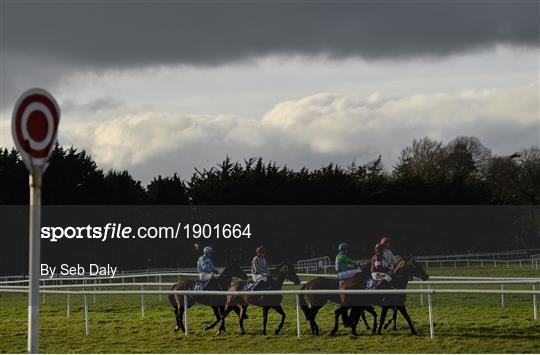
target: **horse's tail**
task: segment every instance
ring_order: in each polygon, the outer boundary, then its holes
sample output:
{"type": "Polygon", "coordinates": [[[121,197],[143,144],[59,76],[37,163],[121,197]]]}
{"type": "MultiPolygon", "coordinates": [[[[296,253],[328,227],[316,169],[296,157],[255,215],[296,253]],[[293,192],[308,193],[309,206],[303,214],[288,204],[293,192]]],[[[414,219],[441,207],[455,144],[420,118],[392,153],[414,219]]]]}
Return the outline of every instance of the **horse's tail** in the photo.
{"type": "MultiPolygon", "coordinates": [[[[300,294],[299,299],[300,305],[303,312],[305,316],[308,321],[310,320],[310,306],[307,304],[306,299],[306,295],[302,294],[300,294]]],[[[308,283],[304,284],[300,287],[300,289],[301,291],[305,290],[308,284],[308,283]]]]}

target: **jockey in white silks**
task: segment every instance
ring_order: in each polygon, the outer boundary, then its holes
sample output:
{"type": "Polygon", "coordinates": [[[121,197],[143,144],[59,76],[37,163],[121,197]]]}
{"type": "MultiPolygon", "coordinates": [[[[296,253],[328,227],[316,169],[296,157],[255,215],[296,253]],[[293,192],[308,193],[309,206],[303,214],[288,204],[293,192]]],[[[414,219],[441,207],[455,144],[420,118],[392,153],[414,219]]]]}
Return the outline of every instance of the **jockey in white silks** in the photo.
{"type": "Polygon", "coordinates": [[[392,280],[389,274],[390,268],[383,254],[384,248],[383,244],[377,244],[375,247],[375,253],[371,260],[371,268],[372,278],[375,280],[384,280],[388,282],[392,280]]]}
{"type": "Polygon", "coordinates": [[[256,285],[251,290],[261,289],[265,287],[267,282],[268,282],[268,278],[269,270],[267,262],[265,258],[265,250],[264,246],[258,246],[256,249],[256,256],[252,260],[251,268],[252,278],[256,285]]]}
{"type": "Polygon", "coordinates": [[[213,248],[210,246],[206,246],[203,250],[203,255],[198,259],[197,264],[197,271],[199,275],[199,280],[204,281],[208,281],[212,279],[213,275],[218,273],[210,257],[213,252],[213,248]]]}
{"type": "Polygon", "coordinates": [[[397,261],[396,257],[390,249],[390,243],[391,239],[387,236],[383,236],[380,240],[379,244],[381,244],[384,248],[382,252],[384,258],[390,270],[393,270],[394,266],[394,265],[397,261]]]}

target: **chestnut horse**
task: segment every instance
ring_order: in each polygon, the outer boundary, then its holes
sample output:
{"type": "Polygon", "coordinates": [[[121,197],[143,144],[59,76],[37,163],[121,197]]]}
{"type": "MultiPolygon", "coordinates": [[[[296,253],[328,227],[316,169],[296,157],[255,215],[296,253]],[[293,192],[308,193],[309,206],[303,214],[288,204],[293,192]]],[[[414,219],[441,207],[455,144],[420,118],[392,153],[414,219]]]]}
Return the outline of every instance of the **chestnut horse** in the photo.
{"type": "MultiPolygon", "coordinates": [[[[243,323],[246,312],[249,305],[259,306],[263,308],[263,328],[262,332],[265,336],[269,309],[272,308],[281,315],[281,320],[278,327],[275,331],[276,336],[279,333],[283,326],[286,316],[281,304],[283,297],[282,295],[258,295],[258,290],[246,295],[228,295],[225,310],[221,317],[221,324],[217,334],[220,334],[224,330],[224,322],[226,317],[234,307],[240,307],[239,322],[242,336],[245,332],[243,323]]],[[[265,288],[259,291],[270,290],[281,290],[285,279],[287,279],[296,285],[300,284],[300,280],[291,264],[281,262],[275,269],[271,271],[265,288]]],[[[246,281],[239,281],[234,283],[229,287],[228,291],[242,291],[245,289],[246,281]]]]}
{"type": "MultiPolygon", "coordinates": [[[[222,273],[217,277],[210,280],[204,290],[207,291],[226,291],[231,284],[232,278],[235,277],[246,280],[249,276],[235,263],[231,263],[225,267],[222,273]]],[[[216,320],[207,326],[206,330],[213,328],[220,320],[224,310],[226,301],[226,296],[188,296],[188,308],[197,303],[212,306],[216,320]]],[[[183,296],[176,294],[169,294],[169,300],[174,309],[176,323],[175,332],[180,329],[185,330],[182,318],[184,313],[184,307],[183,296]]],[[[172,286],[170,290],[193,290],[195,280],[182,280],[172,286]]],[[[235,311],[239,314],[240,310],[236,307],[235,311]]]]}
{"type": "MultiPolygon", "coordinates": [[[[349,308],[353,309],[350,316],[351,320],[351,328],[355,328],[362,308],[369,305],[381,306],[382,310],[380,321],[377,330],[377,334],[381,334],[382,329],[387,313],[389,309],[396,308],[403,316],[406,320],[413,335],[416,335],[416,331],[405,306],[406,294],[367,294],[355,295],[341,294],[341,308],[336,310],[334,328],[331,332],[331,336],[337,332],[339,315],[344,312],[349,308]]],[[[406,289],[408,283],[413,277],[417,277],[425,281],[429,279],[429,276],[420,265],[416,263],[412,257],[406,257],[396,263],[392,277],[392,281],[388,283],[384,281],[379,285],[378,289],[406,289]]],[[[366,280],[358,277],[354,277],[346,281],[341,285],[341,289],[346,290],[365,289],[366,280]]]]}

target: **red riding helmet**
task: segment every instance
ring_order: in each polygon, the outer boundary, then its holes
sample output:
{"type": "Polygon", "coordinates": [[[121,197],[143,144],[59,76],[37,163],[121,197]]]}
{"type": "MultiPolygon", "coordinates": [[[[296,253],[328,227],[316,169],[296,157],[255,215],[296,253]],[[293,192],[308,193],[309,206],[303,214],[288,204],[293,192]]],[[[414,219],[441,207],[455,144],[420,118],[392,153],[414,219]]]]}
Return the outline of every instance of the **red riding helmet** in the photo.
{"type": "Polygon", "coordinates": [[[260,245],[262,246],[258,246],[256,249],[256,254],[263,254],[265,253],[265,249],[264,246],[260,245]]]}

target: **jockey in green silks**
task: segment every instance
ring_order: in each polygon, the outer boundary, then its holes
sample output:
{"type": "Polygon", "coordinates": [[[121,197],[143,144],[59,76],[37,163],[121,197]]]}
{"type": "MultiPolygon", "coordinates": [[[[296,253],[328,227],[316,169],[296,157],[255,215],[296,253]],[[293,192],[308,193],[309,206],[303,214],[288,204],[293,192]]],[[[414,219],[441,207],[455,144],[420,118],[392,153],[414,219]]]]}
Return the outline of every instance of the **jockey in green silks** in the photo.
{"type": "Polygon", "coordinates": [[[339,279],[342,281],[346,280],[352,277],[356,274],[361,272],[360,264],[352,260],[347,254],[350,246],[346,243],[339,243],[339,252],[335,260],[335,268],[339,279]]]}

